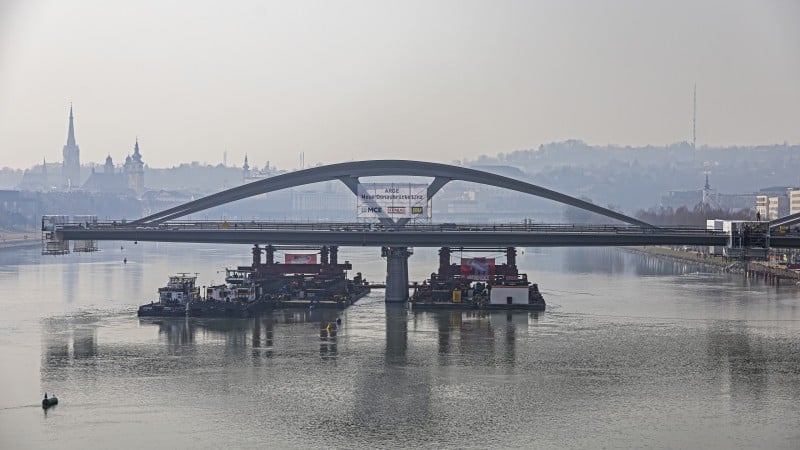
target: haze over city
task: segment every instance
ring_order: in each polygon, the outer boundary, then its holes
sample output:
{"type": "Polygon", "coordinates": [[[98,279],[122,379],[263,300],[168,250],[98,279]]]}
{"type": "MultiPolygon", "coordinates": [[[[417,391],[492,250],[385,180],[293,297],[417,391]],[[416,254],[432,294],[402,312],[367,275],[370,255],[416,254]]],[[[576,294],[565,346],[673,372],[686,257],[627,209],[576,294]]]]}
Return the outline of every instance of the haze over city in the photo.
{"type": "Polygon", "coordinates": [[[800,0],[406,0],[186,1],[0,0],[0,309],[0,449],[39,448],[286,448],[421,449],[606,448],[799,449],[800,445],[800,76],[800,0]]]}
{"type": "Polygon", "coordinates": [[[555,141],[578,138],[592,144],[659,145],[691,140],[693,85],[697,85],[698,146],[800,143],[800,29],[800,4],[793,1],[545,2],[231,2],[183,2],[7,1],[0,2],[0,133],[7,147],[0,165],[24,168],[46,160],[60,162],[69,106],[72,102],[82,161],[101,163],[108,154],[130,153],[137,135],[149,166],[166,167],[185,161],[220,163],[226,150],[229,164],[241,164],[245,154],[261,166],[266,161],[288,169],[299,167],[302,152],[307,165],[358,159],[395,158],[444,162],[528,148],[555,141]]]}

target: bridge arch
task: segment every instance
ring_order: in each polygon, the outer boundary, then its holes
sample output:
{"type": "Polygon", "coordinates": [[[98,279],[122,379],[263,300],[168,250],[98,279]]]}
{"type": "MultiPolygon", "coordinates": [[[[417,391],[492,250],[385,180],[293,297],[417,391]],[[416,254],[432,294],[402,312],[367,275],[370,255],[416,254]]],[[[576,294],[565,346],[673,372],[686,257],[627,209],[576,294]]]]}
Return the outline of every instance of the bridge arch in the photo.
{"type": "Polygon", "coordinates": [[[655,228],[655,226],[634,218],[580,199],[529,183],[504,176],[473,169],[438,163],[407,160],[369,160],[333,164],[296,171],[257,181],[216,193],[139,219],[131,223],[138,225],[154,224],[178,218],[210,208],[257,195],[325,181],[340,180],[352,190],[357,186],[359,177],[382,176],[417,176],[434,178],[428,190],[429,198],[450,181],[458,180],[502,188],[544,198],[589,211],[627,223],[643,227],[655,228]]]}
{"type": "Polygon", "coordinates": [[[770,230],[774,230],[781,226],[789,226],[794,225],[800,223],[800,213],[796,213],[791,215],[786,216],[773,220],[769,222],[769,226],[770,230]]]}

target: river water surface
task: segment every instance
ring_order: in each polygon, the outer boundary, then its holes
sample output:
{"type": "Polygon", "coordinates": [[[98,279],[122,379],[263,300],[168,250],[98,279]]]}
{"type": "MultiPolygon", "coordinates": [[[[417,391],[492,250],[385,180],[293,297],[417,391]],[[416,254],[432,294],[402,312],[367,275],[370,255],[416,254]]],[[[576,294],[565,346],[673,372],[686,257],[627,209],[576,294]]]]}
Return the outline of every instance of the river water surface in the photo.
{"type": "MultiPolygon", "coordinates": [[[[413,312],[385,305],[379,289],[344,312],[286,312],[255,319],[225,320],[204,319],[138,320],[135,307],[152,299],[171,273],[197,272],[200,286],[223,281],[223,268],[249,263],[249,247],[124,243],[124,249],[107,243],[100,253],[42,257],[37,249],[0,252],[0,448],[197,448],[443,448],[800,448],[800,287],[771,286],[736,275],[703,273],[699,268],[612,249],[527,249],[517,258],[521,270],[537,281],[549,305],[546,313],[413,312]],[[337,337],[324,337],[323,328],[340,313],[343,323],[337,337]],[[45,412],[38,404],[44,391],[58,396],[61,404],[45,412]]],[[[340,260],[348,260],[370,280],[383,281],[386,267],[376,248],[341,248],[340,260]]],[[[436,269],[437,257],[432,249],[417,249],[410,261],[410,278],[420,280],[436,269]]]]}

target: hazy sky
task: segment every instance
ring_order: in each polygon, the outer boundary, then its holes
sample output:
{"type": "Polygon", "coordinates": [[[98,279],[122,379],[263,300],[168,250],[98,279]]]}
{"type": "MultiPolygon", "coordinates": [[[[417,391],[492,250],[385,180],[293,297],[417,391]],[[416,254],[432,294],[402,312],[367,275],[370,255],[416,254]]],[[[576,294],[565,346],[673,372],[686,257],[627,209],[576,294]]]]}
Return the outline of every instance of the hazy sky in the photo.
{"type": "Polygon", "coordinates": [[[0,0],[0,166],[28,167],[45,159],[58,163],[66,140],[69,103],[74,103],[76,132],[82,162],[102,162],[108,153],[120,164],[138,135],[145,163],[162,168],[184,161],[219,163],[227,149],[229,165],[241,165],[245,152],[258,167],[270,162],[284,168],[298,168],[302,151],[308,164],[379,158],[419,159],[440,162],[529,148],[557,140],[581,139],[593,144],[666,144],[691,139],[692,85],[698,83],[698,144],[800,143],[800,1],[461,1],[214,1],[0,0]]]}

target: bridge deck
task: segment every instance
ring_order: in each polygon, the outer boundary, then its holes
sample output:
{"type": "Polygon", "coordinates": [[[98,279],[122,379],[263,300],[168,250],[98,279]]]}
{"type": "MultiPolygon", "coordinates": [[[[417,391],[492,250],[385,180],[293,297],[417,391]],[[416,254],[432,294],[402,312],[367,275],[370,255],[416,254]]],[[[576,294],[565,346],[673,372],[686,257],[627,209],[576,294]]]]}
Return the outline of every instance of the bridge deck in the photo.
{"type": "Polygon", "coordinates": [[[701,228],[644,228],[628,226],[586,226],[554,224],[410,224],[400,229],[365,223],[255,222],[220,222],[194,221],[190,222],[172,222],[149,226],[138,226],[117,222],[107,222],[92,224],[65,224],[56,229],[61,238],[68,240],[102,240],[250,244],[260,243],[306,245],[374,246],[415,246],[422,247],[459,246],[482,247],[515,246],[629,246],[652,245],[727,245],[729,237],[724,232],[712,231],[701,228]]]}

